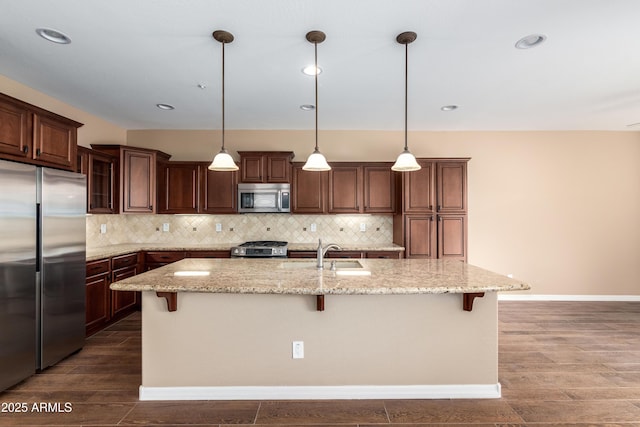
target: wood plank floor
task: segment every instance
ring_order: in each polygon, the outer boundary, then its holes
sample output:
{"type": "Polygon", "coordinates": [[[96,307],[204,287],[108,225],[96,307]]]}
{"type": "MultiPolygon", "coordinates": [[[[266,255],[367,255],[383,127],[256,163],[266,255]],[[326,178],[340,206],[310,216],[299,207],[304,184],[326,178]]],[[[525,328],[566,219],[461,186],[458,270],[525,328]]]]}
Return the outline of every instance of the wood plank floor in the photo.
{"type": "Polygon", "coordinates": [[[395,400],[327,401],[139,402],[137,396],[140,381],[140,315],[135,314],[89,339],[84,349],[55,366],[0,394],[4,410],[11,403],[25,402],[29,406],[26,413],[0,412],[0,425],[46,426],[165,426],[194,425],[200,426],[243,425],[328,426],[332,425],[374,427],[382,424],[440,426],[611,426],[640,426],[640,303],[602,302],[499,302],[500,381],[503,387],[503,398],[487,400],[395,400]],[[33,410],[33,403],[48,403],[53,410],[59,402],[59,412],[38,412],[33,410]],[[70,403],[70,412],[65,412],[65,401],[70,403]]]}

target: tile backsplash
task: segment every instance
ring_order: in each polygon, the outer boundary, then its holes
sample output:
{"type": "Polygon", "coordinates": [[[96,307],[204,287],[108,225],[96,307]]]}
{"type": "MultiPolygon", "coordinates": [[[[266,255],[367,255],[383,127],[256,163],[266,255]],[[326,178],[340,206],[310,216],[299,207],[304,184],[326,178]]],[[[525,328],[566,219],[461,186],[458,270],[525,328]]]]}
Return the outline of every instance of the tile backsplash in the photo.
{"type": "Polygon", "coordinates": [[[87,247],[94,247],[125,243],[170,243],[185,244],[236,243],[252,240],[283,240],[292,243],[309,243],[321,238],[326,242],[347,243],[387,244],[392,242],[393,218],[389,215],[306,215],[272,214],[212,215],[87,215],[86,227],[87,247]],[[103,234],[100,228],[107,228],[103,234]]]}

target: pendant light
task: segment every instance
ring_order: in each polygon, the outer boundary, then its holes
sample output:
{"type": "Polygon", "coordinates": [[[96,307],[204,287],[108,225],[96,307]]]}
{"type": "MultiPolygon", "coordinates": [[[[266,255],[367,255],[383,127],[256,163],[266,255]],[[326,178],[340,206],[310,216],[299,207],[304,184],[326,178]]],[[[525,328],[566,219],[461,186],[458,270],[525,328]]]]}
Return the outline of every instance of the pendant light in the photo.
{"type": "Polygon", "coordinates": [[[234,36],[229,32],[221,30],[217,30],[212,33],[213,38],[222,44],[222,146],[220,151],[214,158],[208,169],[218,171],[234,171],[239,169],[231,156],[225,148],[225,95],[225,87],[224,83],[225,79],[225,44],[230,43],[234,40],[234,36]]]}
{"type": "Polygon", "coordinates": [[[327,171],[331,169],[327,162],[325,157],[320,152],[318,148],[318,77],[317,44],[323,42],[326,37],[325,33],[318,31],[311,31],[306,34],[306,39],[310,42],[314,44],[315,60],[315,66],[316,72],[314,73],[315,87],[315,148],[313,153],[308,158],[302,170],[313,171],[327,171]]]}
{"type": "Polygon", "coordinates": [[[417,34],[414,32],[403,32],[397,36],[396,41],[401,44],[405,45],[405,110],[404,133],[404,150],[398,157],[391,169],[395,171],[399,171],[403,172],[414,171],[421,169],[421,167],[417,162],[415,156],[408,150],[407,121],[408,76],[408,45],[417,39],[417,34]]]}

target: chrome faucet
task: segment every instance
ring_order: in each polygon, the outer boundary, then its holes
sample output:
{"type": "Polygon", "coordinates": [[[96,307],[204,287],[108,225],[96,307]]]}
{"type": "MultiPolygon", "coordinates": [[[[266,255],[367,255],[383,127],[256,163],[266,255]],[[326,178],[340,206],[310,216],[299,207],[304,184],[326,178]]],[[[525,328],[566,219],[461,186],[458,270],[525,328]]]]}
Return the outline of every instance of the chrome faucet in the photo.
{"type": "Polygon", "coordinates": [[[331,243],[323,247],[322,245],[322,241],[320,238],[317,250],[317,268],[319,269],[323,269],[324,267],[324,257],[329,249],[333,249],[342,250],[342,249],[339,245],[331,243]]]}

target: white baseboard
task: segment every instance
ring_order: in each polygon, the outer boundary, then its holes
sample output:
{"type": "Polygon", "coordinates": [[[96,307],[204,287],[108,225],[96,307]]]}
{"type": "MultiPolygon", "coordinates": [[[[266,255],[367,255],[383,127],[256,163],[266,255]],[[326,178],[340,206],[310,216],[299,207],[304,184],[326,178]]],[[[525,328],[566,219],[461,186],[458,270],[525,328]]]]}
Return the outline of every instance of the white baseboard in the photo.
{"type": "Polygon", "coordinates": [[[373,386],[240,386],[218,387],[148,387],[140,386],[139,393],[139,399],[144,401],[163,400],[315,400],[338,399],[463,399],[501,398],[501,384],[496,384],[444,385],[373,386]]]}
{"type": "Polygon", "coordinates": [[[631,302],[640,301],[640,295],[557,295],[553,294],[549,295],[531,294],[514,294],[510,293],[498,293],[498,301],[583,301],[581,302],[590,301],[602,301],[631,302]]]}

